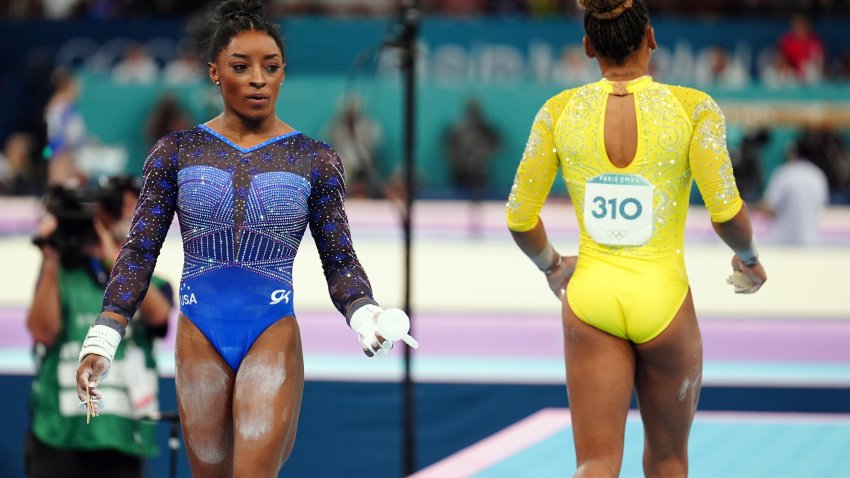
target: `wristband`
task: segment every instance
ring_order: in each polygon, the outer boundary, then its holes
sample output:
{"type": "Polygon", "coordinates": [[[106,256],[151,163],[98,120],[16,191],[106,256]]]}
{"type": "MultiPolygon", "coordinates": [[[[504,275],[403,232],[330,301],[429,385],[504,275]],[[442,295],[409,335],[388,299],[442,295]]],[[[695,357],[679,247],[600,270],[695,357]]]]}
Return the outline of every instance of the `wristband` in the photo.
{"type": "Polygon", "coordinates": [[[126,331],[126,326],[122,325],[119,321],[103,315],[99,315],[94,324],[97,325],[103,325],[113,329],[119,333],[121,338],[125,337],[126,331]]]}
{"type": "Polygon", "coordinates": [[[563,257],[559,253],[557,257],[557,258],[550,268],[542,272],[547,276],[556,270],[560,267],[563,261],[563,257]]]}
{"type": "Polygon", "coordinates": [[[758,253],[754,245],[753,246],[751,242],[750,246],[744,249],[734,251],[735,255],[740,259],[743,264],[749,267],[755,266],[759,261],[758,257],[758,253]]]}
{"type": "Polygon", "coordinates": [[[537,266],[539,270],[546,272],[553,270],[553,264],[555,264],[559,261],[560,255],[555,252],[552,243],[547,241],[543,251],[533,257],[529,257],[536,266],[537,266]],[[558,259],[553,258],[553,255],[557,255],[558,259]]]}

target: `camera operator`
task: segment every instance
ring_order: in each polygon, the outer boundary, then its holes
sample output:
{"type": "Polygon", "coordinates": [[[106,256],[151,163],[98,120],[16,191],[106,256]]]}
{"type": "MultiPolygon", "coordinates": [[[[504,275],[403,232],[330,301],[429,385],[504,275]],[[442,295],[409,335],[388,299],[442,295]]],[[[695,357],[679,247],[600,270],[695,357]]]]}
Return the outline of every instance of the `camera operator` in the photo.
{"type": "Polygon", "coordinates": [[[167,282],[155,278],[139,310],[139,319],[132,321],[118,349],[110,371],[110,380],[102,386],[112,389],[109,402],[104,404],[103,412],[88,424],[76,393],[75,372],[79,362],[78,354],[89,327],[101,310],[106,278],[129,231],[130,222],[139,194],[137,183],[130,177],[115,177],[99,190],[74,190],[57,186],[45,193],[45,205],[48,212],[33,241],[42,251],[43,263],[26,324],[34,340],[37,369],[30,397],[31,425],[25,441],[24,469],[30,478],[107,476],[112,477],[142,477],[144,458],[156,454],[155,423],[141,418],[158,413],[158,381],[153,347],[154,339],[165,336],[173,303],[173,291],[167,282]]]}

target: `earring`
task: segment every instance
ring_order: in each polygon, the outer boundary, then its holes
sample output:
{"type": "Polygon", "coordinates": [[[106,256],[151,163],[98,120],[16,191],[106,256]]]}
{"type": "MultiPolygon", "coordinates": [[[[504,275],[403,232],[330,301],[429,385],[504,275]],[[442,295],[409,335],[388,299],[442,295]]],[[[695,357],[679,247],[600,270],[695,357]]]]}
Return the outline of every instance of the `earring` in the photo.
{"type": "Polygon", "coordinates": [[[213,83],[216,85],[220,85],[220,81],[218,80],[213,80],[213,83]]]}

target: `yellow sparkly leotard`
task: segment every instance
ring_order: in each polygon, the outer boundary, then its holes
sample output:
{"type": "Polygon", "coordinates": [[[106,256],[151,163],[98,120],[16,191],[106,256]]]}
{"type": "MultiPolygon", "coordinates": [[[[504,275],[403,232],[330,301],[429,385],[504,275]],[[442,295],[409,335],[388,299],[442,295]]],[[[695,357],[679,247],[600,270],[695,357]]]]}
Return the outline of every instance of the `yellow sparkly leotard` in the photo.
{"type": "Polygon", "coordinates": [[[683,256],[684,232],[691,186],[695,178],[713,222],[728,222],[742,207],[726,146],[724,117],[711,96],[697,90],[654,82],[648,75],[629,82],[626,88],[635,100],[638,140],[634,161],[624,168],[613,166],[605,150],[604,125],[606,106],[614,85],[606,79],[560,93],[547,101],[537,114],[507,205],[507,223],[513,232],[533,229],[559,168],[574,205],[580,229],[578,265],[565,293],[570,307],[581,320],[611,334],[638,343],[649,341],[665,330],[686,297],[689,286],[683,256]]]}

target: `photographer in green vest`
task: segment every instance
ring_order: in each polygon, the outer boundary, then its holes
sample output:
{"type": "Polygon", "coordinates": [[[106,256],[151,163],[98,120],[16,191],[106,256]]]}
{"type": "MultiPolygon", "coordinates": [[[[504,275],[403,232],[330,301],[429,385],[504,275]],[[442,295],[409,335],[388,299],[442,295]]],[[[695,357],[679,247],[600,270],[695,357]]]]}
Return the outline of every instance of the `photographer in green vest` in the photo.
{"type": "Polygon", "coordinates": [[[158,379],[154,354],[154,340],[165,336],[173,303],[173,292],[169,284],[155,277],[139,310],[138,319],[133,321],[117,350],[105,387],[111,392],[101,414],[87,423],[86,410],[80,408],[76,390],[75,373],[79,363],[79,350],[90,326],[101,310],[104,290],[111,267],[126,237],[139,192],[137,181],[128,177],[115,177],[96,190],[54,186],[44,196],[47,214],[33,241],[41,249],[43,261],[26,324],[33,338],[37,371],[30,398],[31,426],[25,439],[24,466],[29,478],[106,476],[113,477],[142,477],[145,458],[157,453],[154,422],[143,418],[158,414],[158,379]]]}

